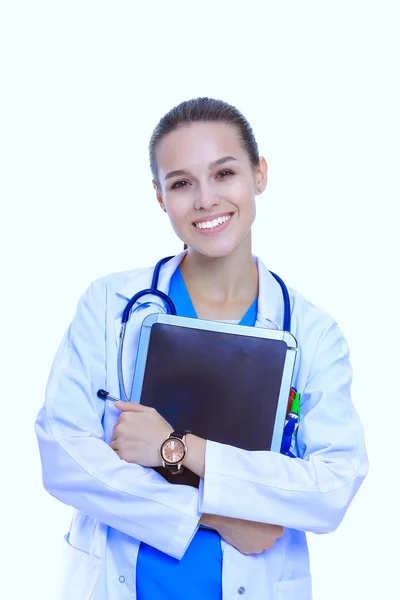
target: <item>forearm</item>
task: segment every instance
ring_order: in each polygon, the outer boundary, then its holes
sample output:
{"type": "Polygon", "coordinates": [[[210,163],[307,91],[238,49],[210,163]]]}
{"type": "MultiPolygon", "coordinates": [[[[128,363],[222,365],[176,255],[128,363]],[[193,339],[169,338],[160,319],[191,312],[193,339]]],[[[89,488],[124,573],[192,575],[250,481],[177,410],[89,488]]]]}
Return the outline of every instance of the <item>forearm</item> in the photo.
{"type": "Polygon", "coordinates": [[[338,526],[365,474],[366,465],[364,457],[357,463],[352,464],[339,456],[313,456],[306,460],[291,458],[272,452],[252,452],[208,441],[205,478],[200,482],[200,512],[225,516],[257,522],[278,524],[289,528],[320,533],[332,531],[338,526]]]}
{"type": "Polygon", "coordinates": [[[193,434],[188,434],[186,437],[186,443],[188,452],[184,462],[184,466],[191,471],[200,477],[204,479],[205,467],[206,440],[197,436],[193,434]]]}
{"type": "MultiPolygon", "coordinates": [[[[188,454],[185,462],[185,466],[202,478],[204,478],[205,464],[206,440],[198,437],[192,434],[187,434],[186,441],[188,449],[188,454]]],[[[228,521],[231,523],[235,522],[239,523],[241,520],[214,514],[203,513],[198,524],[218,531],[221,527],[225,526],[228,521]]]]}
{"type": "Polygon", "coordinates": [[[44,407],[39,414],[35,425],[42,462],[43,476],[43,483],[46,490],[61,501],[102,522],[148,544],[180,560],[197,529],[200,516],[198,509],[198,490],[188,486],[176,486],[167,484],[153,469],[146,469],[137,465],[129,464],[117,456],[104,441],[93,436],[65,436],[61,439],[54,439],[44,407]]]}
{"type": "Polygon", "coordinates": [[[204,513],[201,517],[199,523],[199,525],[203,525],[210,528],[217,529],[219,524],[224,517],[219,516],[221,515],[213,515],[204,513]]]}

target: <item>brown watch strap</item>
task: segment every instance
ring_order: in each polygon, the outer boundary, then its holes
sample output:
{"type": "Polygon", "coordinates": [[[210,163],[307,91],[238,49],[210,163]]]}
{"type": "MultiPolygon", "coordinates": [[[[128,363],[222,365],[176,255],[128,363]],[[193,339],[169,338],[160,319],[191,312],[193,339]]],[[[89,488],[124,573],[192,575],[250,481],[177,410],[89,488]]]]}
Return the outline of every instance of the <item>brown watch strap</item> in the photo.
{"type": "Polygon", "coordinates": [[[181,439],[186,435],[192,432],[188,430],[185,430],[181,431],[175,431],[171,433],[169,437],[176,437],[180,439],[181,439]]]}

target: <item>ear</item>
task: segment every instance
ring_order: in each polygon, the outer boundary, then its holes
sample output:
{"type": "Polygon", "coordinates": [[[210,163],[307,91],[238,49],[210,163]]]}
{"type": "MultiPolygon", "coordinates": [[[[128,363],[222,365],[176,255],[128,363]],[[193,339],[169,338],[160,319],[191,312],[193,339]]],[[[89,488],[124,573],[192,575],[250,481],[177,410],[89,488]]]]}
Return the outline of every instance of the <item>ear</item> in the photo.
{"type": "Polygon", "coordinates": [[[156,193],[156,197],[158,202],[160,206],[164,212],[167,212],[162,199],[162,196],[157,186],[157,184],[155,180],[153,178],[152,183],[154,190],[155,188],[156,193]]]}
{"type": "Polygon", "coordinates": [[[256,170],[255,180],[256,190],[256,194],[261,194],[265,190],[267,183],[267,175],[268,167],[267,162],[265,158],[261,156],[259,160],[259,165],[256,170]]]}

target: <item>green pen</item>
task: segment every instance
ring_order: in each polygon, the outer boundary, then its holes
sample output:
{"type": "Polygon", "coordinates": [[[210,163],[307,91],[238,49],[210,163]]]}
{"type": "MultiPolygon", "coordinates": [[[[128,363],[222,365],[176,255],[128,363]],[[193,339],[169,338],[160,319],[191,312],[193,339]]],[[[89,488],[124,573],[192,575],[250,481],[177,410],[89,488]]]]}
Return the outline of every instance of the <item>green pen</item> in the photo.
{"type": "Polygon", "coordinates": [[[294,436],[297,436],[298,427],[300,420],[300,398],[301,396],[299,392],[297,392],[292,402],[291,413],[293,413],[297,415],[298,419],[294,433],[294,436]]]}
{"type": "Polygon", "coordinates": [[[300,396],[301,396],[299,392],[296,392],[295,398],[293,399],[290,412],[296,414],[300,419],[300,396]]]}

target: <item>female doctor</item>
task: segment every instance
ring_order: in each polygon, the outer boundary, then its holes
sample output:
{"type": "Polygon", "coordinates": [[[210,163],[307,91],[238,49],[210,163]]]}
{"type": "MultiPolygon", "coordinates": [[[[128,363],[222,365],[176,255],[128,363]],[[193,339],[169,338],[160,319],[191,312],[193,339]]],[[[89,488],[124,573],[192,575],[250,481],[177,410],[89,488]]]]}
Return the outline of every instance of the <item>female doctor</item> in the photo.
{"type": "MultiPolygon", "coordinates": [[[[292,329],[299,346],[293,384],[301,394],[301,418],[297,436],[291,447],[294,457],[267,451],[252,452],[202,439],[194,432],[186,435],[187,455],[182,464],[200,476],[200,489],[167,483],[152,467],[162,465],[159,449],[174,429],[155,410],[133,403],[98,399],[98,388],[105,388],[111,395],[121,397],[117,361],[121,316],[128,300],[140,290],[149,288],[154,268],[144,268],[106,276],[92,283],[79,300],[77,312],[58,349],[47,386],[46,398],[35,423],[43,470],[43,482],[47,492],[75,508],[69,533],[65,537],[60,598],[78,600],[148,600],[185,599],[234,600],[241,596],[250,600],[310,600],[312,596],[306,532],[325,533],[336,530],[368,470],[362,428],[350,398],[351,370],[348,347],[335,320],[289,287],[292,329]]],[[[156,198],[186,250],[162,266],[158,287],[173,299],[179,315],[277,329],[282,329],[283,305],[280,286],[258,257],[252,256],[251,229],[256,213],[255,198],[266,189],[268,164],[260,154],[250,125],[237,109],[219,100],[199,98],[181,103],[163,117],[153,132],[150,144],[150,161],[156,198]]],[[[124,382],[129,395],[141,323],[148,314],[165,310],[161,299],[145,295],[132,312],[126,330],[123,361],[124,382]]]]}

